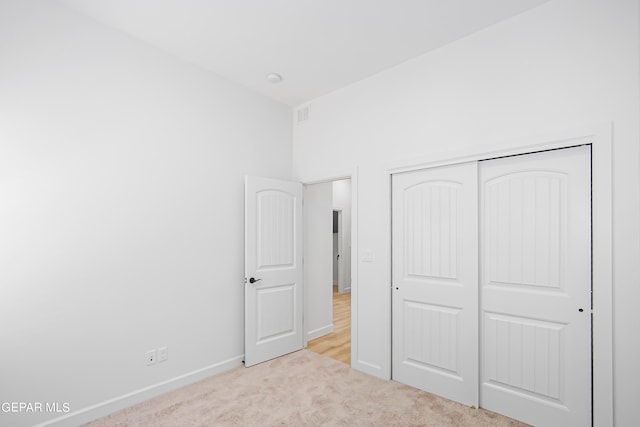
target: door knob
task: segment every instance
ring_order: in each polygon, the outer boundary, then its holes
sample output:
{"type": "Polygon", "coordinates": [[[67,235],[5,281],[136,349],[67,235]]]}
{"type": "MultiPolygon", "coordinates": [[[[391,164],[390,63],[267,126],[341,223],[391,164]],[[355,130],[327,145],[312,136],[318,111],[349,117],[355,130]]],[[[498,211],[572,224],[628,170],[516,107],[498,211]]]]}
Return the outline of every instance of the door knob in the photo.
{"type": "Polygon", "coordinates": [[[249,283],[253,284],[254,283],[259,281],[262,279],[256,279],[252,277],[249,279],[249,283]]]}

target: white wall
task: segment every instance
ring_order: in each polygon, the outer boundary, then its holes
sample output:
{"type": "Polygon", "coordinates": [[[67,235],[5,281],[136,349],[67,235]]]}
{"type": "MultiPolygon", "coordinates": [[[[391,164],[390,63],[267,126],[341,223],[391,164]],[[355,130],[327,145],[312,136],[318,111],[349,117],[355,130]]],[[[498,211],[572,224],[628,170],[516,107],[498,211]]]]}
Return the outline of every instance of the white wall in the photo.
{"type": "Polygon", "coordinates": [[[342,210],[342,243],[341,241],[342,251],[341,256],[343,271],[343,281],[339,283],[338,289],[341,293],[346,292],[350,292],[351,286],[351,180],[345,179],[341,180],[333,181],[333,210],[342,210]]]}
{"type": "MultiPolygon", "coordinates": [[[[73,13],[50,1],[4,0],[0,4],[0,320],[0,402],[68,402],[72,412],[194,372],[204,375],[239,364],[243,353],[243,175],[250,174],[287,179],[291,177],[291,108],[274,102],[73,13]],[[168,345],[169,361],[150,367],[145,366],[145,351],[168,345]]],[[[0,414],[0,425],[30,425],[64,414],[42,413],[0,414]]]]}
{"type": "Polygon", "coordinates": [[[371,251],[374,262],[358,264],[357,302],[358,314],[357,326],[353,337],[357,352],[351,366],[384,377],[390,376],[390,249],[389,166],[418,157],[427,158],[433,154],[470,147],[476,151],[497,144],[580,126],[600,125],[613,122],[614,313],[615,413],[617,426],[633,425],[637,420],[636,399],[640,394],[640,341],[635,327],[640,321],[637,303],[640,299],[639,164],[639,13],[637,0],[553,0],[537,8],[360,82],[309,102],[309,120],[294,127],[294,177],[310,181],[335,176],[346,170],[358,169],[358,247],[360,252],[371,251]]]}
{"type": "Polygon", "coordinates": [[[332,332],[333,328],[332,291],[332,201],[332,183],[321,183],[304,186],[304,271],[305,311],[304,320],[307,340],[311,340],[332,332]]]}

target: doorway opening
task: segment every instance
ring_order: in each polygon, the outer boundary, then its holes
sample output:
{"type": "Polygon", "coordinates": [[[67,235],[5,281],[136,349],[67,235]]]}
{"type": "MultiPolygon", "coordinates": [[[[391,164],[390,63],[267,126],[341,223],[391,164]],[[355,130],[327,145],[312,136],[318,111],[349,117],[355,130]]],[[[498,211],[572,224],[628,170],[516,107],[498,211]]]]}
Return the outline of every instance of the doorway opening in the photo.
{"type": "MultiPolygon", "coordinates": [[[[331,280],[327,283],[317,283],[313,279],[306,283],[308,287],[323,287],[321,294],[315,289],[309,289],[313,295],[326,295],[330,300],[330,304],[325,305],[331,310],[325,314],[326,318],[331,319],[331,327],[324,330],[326,334],[314,337],[308,341],[308,350],[321,354],[347,364],[351,363],[351,194],[351,179],[344,179],[325,183],[312,185],[307,187],[313,187],[317,185],[329,186],[331,190],[331,210],[322,214],[331,216],[331,229],[320,232],[331,239],[331,252],[319,254],[315,253],[309,255],[328,259],[331,258],[331,280]]],[[[323,306],[322,301],[309,301],[315,308],[323,306]]],[[[305,196],[312,196],[318,192],[308,191],[305,196]]],[[[314,228],[314,223],[309,225],[314,228]]]]}

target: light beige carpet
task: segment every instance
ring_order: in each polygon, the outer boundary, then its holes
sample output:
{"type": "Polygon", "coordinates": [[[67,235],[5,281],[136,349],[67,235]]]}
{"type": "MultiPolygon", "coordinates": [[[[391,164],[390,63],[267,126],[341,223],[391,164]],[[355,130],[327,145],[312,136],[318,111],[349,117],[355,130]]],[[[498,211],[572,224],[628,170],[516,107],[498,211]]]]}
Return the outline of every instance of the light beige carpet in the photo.
{"type": "Polygon", "coordinates": [[[354,370],[347,365],[306,350],[302,350],[250,368],[240,367],[142,403],[88,424],[93,427],[104,426],[434,426],[524,426],[526,425],[482,409],[474,409],[392,381],[384,381],[354,370]]]}

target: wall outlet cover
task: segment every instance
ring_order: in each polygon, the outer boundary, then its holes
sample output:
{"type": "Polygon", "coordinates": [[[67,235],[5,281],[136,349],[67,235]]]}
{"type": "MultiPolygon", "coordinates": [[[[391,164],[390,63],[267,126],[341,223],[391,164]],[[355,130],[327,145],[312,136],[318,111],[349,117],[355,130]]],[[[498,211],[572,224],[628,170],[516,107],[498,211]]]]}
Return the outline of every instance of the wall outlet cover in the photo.
{"type": "Polygon", "coordinates": [[[152,365],[156,363],[157,359],[157,355],[156,350],[150,350],[146,352],[146,364],[148,365],[152,365]]]}

